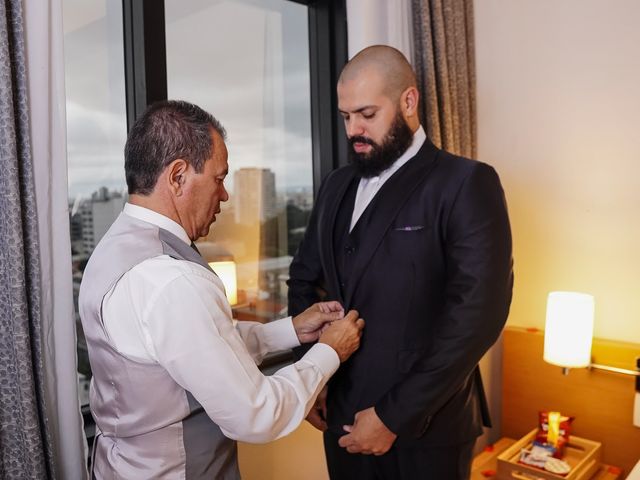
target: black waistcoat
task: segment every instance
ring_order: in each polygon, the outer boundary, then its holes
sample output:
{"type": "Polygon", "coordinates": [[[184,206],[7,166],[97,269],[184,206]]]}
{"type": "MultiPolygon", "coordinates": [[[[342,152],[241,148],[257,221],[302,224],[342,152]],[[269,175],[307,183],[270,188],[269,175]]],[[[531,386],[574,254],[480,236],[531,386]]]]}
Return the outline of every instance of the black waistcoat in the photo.
{"type": "MultiPolygon", "coordinates": [[[[336,267],[341,291],[344,299],[345,293],[349,285],[351,275],[359,250],[361,240],[366,234],[367,227],[375,207],[377,195],[370,202],[358,220],[352,231],[349,232],[358,187],[360,178],[356,176],[351,182],[341,202],[336,218],[333,234],[334,247],[336,267]]],[[[344,308],[350,308],[346,304],[344,308]]]]}

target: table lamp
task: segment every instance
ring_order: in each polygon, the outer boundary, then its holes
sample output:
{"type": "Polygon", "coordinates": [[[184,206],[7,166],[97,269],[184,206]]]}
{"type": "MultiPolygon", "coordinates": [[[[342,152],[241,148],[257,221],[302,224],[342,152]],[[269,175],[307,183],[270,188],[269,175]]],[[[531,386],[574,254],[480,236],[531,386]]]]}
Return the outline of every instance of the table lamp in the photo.
{"type": "Polygon", "coordinates": [[[579,368],[588,367],[591,362],[591,352],[594,318],[594,297],[588,294],[573,292],[552,292],[548,295],[545,329],[543,358],[546,362],[563,367],[563,371],[567,373],[569,368],[579,368]]]}
{"type": "Polygon", "coordinates": [[[222,281],[224,285],[227,298],[229,302],[232,306],[237,304],[237,282],[236,265],[233,260],[223,260],[221,261],[217,261],[209,262],[209,265],[222,281]]]}
{"type": "Polygon", "coordinates": [[[233,255],[223,246],[219,244],[207,241],[197,241],[197,247],[202,257],[222,281],[225,288],[226,295],[229,302],[232,306],[238,304],[237,295],[237,282],[236,265],[233,255]]]}

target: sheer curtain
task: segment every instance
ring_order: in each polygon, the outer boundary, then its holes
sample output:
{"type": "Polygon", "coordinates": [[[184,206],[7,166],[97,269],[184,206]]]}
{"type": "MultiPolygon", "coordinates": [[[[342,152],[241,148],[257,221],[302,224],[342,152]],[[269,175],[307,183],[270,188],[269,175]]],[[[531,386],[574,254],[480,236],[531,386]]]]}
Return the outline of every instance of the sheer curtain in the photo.
{"type": "Polygon", "coordinates": [[[41,263],[41,312],[44,347],[45,387],[50,434],[55,454],[55,471],[59,479],[81,479],[87,477],[85,464],[87,455],[78,395],[76,337],[72,286],[67,174],[62,6],[61,0],[24,1],[28,88],[30,103],[32,150],[34,160],[39,243],[41,263]]]}
{"type": "Polygon", "coordinates": [[[411,10],[409,0],[347,0],[348,49],[350,58],[367,46],[379,44],[391,46],[399,50],[411,61],[413,57],[411,10]]]}

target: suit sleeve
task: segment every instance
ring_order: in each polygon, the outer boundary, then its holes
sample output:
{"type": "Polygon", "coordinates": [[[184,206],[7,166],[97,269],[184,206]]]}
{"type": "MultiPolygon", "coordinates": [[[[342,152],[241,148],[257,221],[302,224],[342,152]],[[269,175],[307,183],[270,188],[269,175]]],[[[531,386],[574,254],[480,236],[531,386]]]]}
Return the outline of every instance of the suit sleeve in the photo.
{"type": "Polygon", "coordinates": [[[296,316],[312,305],[320,300],[319,288],[323,277],[319,251],[319,246],[317,242],[317,207],[314,206],[305,234],[291,263],[289,272],[288,287],[288,313],[292,316],[296,316]]]}
{"type": "MultiPolygon", "coordinates": [[[[288,285],[288,314],[293,317],[301,313],[315,303],[322,300],[321,296],[324,280],[318,241],[318,206],[322,200],[322,195],[329,176],[321,184],[304,236],[290,265],[288,285]]],[[[299,360],[311,348],[312,344],[305,344],[293,349],[294,357],[299,360]]]]}
{"type": "Polygon", "coordinates": [[[399,436],[418,437],[427,429],[431,417],[453,396],[473,370],[483,355],[497,339],[505,323],[510,305],[513,281],[512,266],[512,242],[506,204],[498,176],[490,166],[478,162],[462,183],[453,201],[444,229],[445,259],[447,264],[444,308],[436,322],[435,337],[424,357],[418,360],[411,369],[375,406],[376,412],[386,426],[399,436]]]}

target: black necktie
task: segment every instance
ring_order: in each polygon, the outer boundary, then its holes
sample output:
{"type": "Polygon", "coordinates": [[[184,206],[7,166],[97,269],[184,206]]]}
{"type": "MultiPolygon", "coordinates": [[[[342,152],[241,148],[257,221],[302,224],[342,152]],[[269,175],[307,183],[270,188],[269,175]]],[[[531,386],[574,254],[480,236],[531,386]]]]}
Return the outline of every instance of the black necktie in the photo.
{"type": "Polygon", "coordinates": [[[195,243],[193,242],[191,242],[190,246],[197,254],[201,256],[201,255],[195,243]]]}

